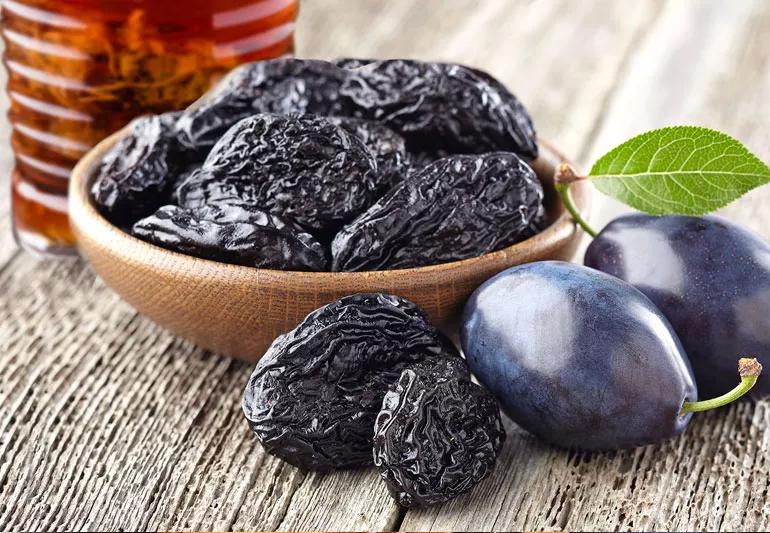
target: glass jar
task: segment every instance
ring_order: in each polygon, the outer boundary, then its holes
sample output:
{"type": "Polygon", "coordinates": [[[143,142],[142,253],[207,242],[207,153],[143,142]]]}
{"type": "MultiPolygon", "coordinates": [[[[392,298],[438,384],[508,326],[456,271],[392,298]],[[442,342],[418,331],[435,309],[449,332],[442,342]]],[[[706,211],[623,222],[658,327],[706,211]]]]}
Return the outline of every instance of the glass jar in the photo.
{"type": "Polygon", "coordinates": [[[45,254],[71,253],[74,240],[68,226],[66,192],[70,169],[93,145],[138,115],[184,108],[208,89],[221,75],[240,63],[292,54],[297,0],[2,0],[2,31],[5,44],[4,63],[8,72],[8,91],[15,165],[11,181],[14,231],[18,242],[27,250],[45,254]]]}

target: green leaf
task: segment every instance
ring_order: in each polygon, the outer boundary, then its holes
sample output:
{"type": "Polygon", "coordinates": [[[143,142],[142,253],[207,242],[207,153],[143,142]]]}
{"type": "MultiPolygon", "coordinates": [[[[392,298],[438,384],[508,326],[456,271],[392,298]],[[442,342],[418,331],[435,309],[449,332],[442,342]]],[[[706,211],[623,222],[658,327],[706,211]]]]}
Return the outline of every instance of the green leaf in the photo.
{"type": "Polygon", "coordinates": [[[589,178],[600,191],[621,201],[634,208],[654,215],[677,214],[702,215],[723,207],[754,188],[770,182],[770,168],[749,151],[738,141],[723,133],[702,127],[678,126],[649,131],[622,144],[600,158],[590,171],[589,178]]]}

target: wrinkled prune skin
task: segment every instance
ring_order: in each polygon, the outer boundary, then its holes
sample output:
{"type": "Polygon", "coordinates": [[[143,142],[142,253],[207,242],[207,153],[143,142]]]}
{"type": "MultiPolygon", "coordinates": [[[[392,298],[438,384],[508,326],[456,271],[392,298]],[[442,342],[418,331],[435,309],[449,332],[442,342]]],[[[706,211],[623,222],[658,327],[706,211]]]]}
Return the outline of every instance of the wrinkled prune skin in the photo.
{"type": "Polygon", "coordinates": [[[332,63],[339,67],[347,69],[355,69],[367,65],[376,61],[375,59],[355,58],[344,57],[333,60],[332,63]]]}
{"type": "Polygon", "coordinates": [[[415,267],[443,263],[478,256],[517,242],[528,235],[529,227],[542,206],[543,190],[533,170],[515,154],[499,152],[490,154],[451,156],[433,163],[395,187],[364,213],[342,229],[332,241],[333,271],[381,270],[415,267]]]}
{"type": "Polygon", "coordinates": [[[342,110],[339,98],[339,89],[348,74],[348,70],[325,61],[286,58],[268,61],[260,61],[239,66],[219,82],[216,87],[188,108],[180,119],[178,125],[181,133],[180,141],[188,147],[213,146],[227,130],[241,120],[257,113],[339,115],[350,114],[342,110]]]}
{"type": "Polygon", "coordinates": [[[113,222],[120,225],[129,224],[138,219],[151,213],[166,202],[173,183],[171,167],[172,163],[173,144],[172,129],[168,121],[157,115],[136,118],[131,124],[127,136],[119,141],[105,156],[91,189],[92,197],[98,209],[113,222]]]}
{"type": "Polygon", "coordinates": [[[532,219],[526,230],[521,234],[521,240],[527,239],[542,232],[548,227],[550,222],[548,213],[543,205],[538,211],[532,219]]]}
{"type": "Polygon", "coordinates": [[[381,193],[387,178],[379,173],[376,160],[360,139],[322,117],[314,116],[284,116],[261,114],[244,119],[227,132],[211,151],[197,179],[189,180],[179,190],[180,204],[186,207],[198,207],[204,203],[220,203],[237,199],[289,218],[312,231],[335,229],[364,211],[381,193]]]}
{"type": "Polygon", "coordinates": [[[411,60],[386,60],[369,63],[350,70],[340,90],[341,98],[347,101],[344,109],[360,117],[379,121],[401,134],[407,141],[410,151],[431,153],[442,148],[452,153],[481,153],[495,151],[512,151],[527,159],[534,160],[538,154],[536,136],[531,118],[522,104],[503,85],[486,73],[455,64],[422,62],[411,60]]]}
{"type": "Polygon", "coordinates": [[[377,162],[378,169],[387,190],[404,178],[408,171],[408,157],[405,147],[404,139],[392,130],[377,122],[345,117],[328,117],[329,122],[341,127],[348,132],[359,138],[374,156],[377,162]]]}
{"type": "Polygon", "coordinates": [[[327,269],[327,261],[323,247],[311,236],[292,223],[286,222],[279,217],[250,206],[230,204],[187,209],[170,205],[162,207],[154,214],[137,222],[131,232],[139,238],[158,246],[189,255],[222,262],[259,268],[304,271],[321,271],[327,269]]]}
{"type": "Polygon", "coordinates": [[[428,359],[461,358],[454,345],[428,322],[426,316],[414,303],[396,296],[380,294],[355,294],[313,311],[296,329],[277,338],[257,365],[246,387],[242,409],[252,429],[267,452],[303,469],[324,471],[372,464],[372,443],[374,422],[386,391],[406,367],[428,359]]]}
{"type": "Polygon", "coordinates": [[[411,508],[442,503],[470,490],[491,472],[505,438],[505,434],[497,403],[484,389],[468,380],[457,377],[453,371],[422,364],[404,370],[398,380],[384,397],[382,409],[376,419],[374,443],[374,461],[391,494],[400,505],[411,508]]]}
{"type": "Polygon", "coordinates": [[[172,204],[179,205],[179,189],[187,182],[194,179],[201,170],[201,166],[197,164],[193,164],[177,173],[173,180],[172,188],[169,199],[172,204]]]}
{"type": "Polygon", "coordinates": [[[414,174],[420,171],[425,167],[439,160],[450,156],[451,154],[445,150],[439,150],[434,152],[420,152],[408,153],[407,159],[408,161],[408,174],[414,174]]]}

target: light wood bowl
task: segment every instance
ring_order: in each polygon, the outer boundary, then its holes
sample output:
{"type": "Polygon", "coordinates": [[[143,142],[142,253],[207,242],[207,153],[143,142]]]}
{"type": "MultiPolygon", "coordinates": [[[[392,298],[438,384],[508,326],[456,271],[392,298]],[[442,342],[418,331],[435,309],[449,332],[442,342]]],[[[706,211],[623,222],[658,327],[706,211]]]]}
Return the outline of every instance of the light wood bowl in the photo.
{"type": "MultiPolygon", "coordinates": [[[[251,362],[258,360],[276,336],[293,328],[311,311],[345,295],[362,292],[393,293],[415,301],[428,313],[434,322],[453,336],[456,320],[466,299],[476,287],[493,275],[514,265],[545,259],[571,259],[582,234],[558,201],[552,182],[555,165],[568,159],[541,139],[541,157],[532,165],[546,188],[546,204],[552,224],[541,233],[521,243],[479,257],[433,266],[399,270],[346,273],[312,273],[261,269],[220,263],[176,253],[139,240],[112,225],[92,205],[88,191],[103,156],[125,133],[121,131],[104,140],[85,156],[73,171],[69,190],[71,223],[81,252],[107,284],[140,312],[174,332],[216,352],[251,362]]],[[[580,211],[586,211],[589,204],[589,188],[579,184],[572,191],[580,211]]]]}

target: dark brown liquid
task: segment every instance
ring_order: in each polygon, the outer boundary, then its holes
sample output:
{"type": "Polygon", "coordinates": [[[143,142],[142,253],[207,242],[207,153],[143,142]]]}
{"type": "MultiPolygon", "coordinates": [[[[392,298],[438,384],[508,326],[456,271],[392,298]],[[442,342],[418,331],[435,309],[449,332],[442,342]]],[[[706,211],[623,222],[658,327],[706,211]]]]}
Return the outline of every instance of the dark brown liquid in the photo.
{"type": "Polygon", "coordinates": [[[5,45],[4,62],[8,71],[9,117],[13,125],[12,146],[17,160],[11,182],[14,226],[18,241],[27,249],[50,253],[66,252],[74,244],[66,213],[66,194],[70,169],[92,146],[139,115],[184,108],[205,92],[217,78],[240,63],[290,54],[293,50],[293,31],[299,0],[2,0],[2,26],[5,45]]]}

